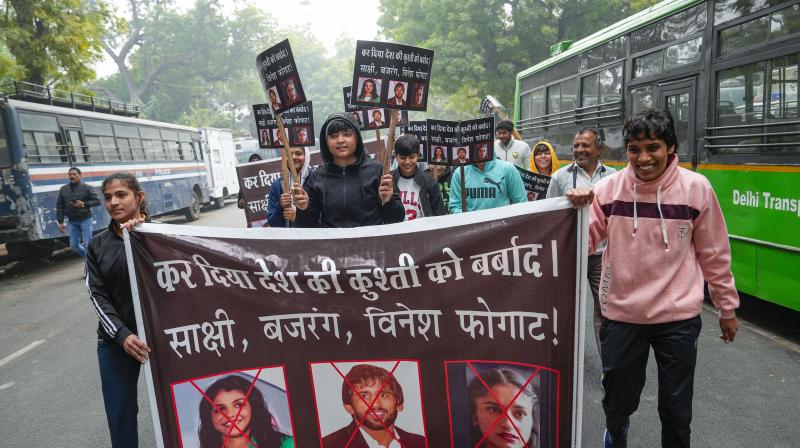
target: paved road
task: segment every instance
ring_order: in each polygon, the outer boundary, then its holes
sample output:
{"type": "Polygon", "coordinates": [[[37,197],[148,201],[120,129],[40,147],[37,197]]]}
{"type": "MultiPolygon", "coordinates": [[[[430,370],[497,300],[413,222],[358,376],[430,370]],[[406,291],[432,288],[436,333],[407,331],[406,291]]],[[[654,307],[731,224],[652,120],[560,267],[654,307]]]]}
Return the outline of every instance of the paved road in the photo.
{"type": "MultiPolygon", "coordinates": [[[[63,256],[50,265],[36,264],[22,265],[0,279],[0,447],[104,447],[109,445],[100,388],[95,347],[97,319],[88,303],[82,277],[82,262],[77,257],[63,256]]],[[[710,312],[703,312],[704,327],[699,344],[699,360],[696,375],[693,442],[695,447],[800,447],[800,426],[797,421],[800,404],[800,349],[797,338],[800,327],[800,313],[745,300],[741,315],[753,320],[744,322],[735,344],[725,345],[719,339],[715,316],[710,312]]],[[[601,407],[600,367],[593,336],[590,332],[586,341],[584,396],[583,447],[599,446],[604,426],[601,407]]],[[[632,447],[659,447],[659,425],[656,406],[655,363],[651,357],[647,382],[639,410],[633,417],[630,439],[632,447]]],[[[230,203],[225,209],[203,213],[198,225],[244,227],[243,213],[230,203]]],[[[140,383],[140,427],[142,446],[152,446],[153,434],[143,379],[140,383]]],[[[180,224],[182,218],[164,220],[180,224]]]]}

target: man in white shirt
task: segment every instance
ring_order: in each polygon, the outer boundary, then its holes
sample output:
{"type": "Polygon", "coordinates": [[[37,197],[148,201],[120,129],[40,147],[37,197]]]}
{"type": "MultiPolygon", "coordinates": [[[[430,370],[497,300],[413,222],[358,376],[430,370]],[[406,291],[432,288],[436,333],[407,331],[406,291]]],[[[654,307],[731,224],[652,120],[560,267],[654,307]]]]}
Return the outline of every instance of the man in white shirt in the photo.
{"type": "Polygon", "coordinates": [[[495,158],[503,160],[512,163],[518,167],[527,170],[529,167],[531,152],[529,145],[522,141],[513,139],[514,123],[508,120],[501,120],[496,127],[496,134],[497,140],[495,141],[494,150],[495,158]]]}
{"type": "MultiPolygon", "coordinates": [[[[579,131],[574,138],[573,147],[574,162],[567,165],[556,171],[552,176],[547,193],[547,198],[565,196],[568,191],[574,188],[591,188],[598,182],[616,172],[614,168],[603,165],[599,160],[602,146],[598,130],[591,128],[584,128],[579,131]]],[[[598,352],[600,352],[600,344],[599,331],[603,318],[600,311],[599,298],[599,289],[602,267],[602,253],[605,247],[604,241],[594,254],[589,255],[588,262],[588,279],[594,302],[594,327],[598,352]]]]}

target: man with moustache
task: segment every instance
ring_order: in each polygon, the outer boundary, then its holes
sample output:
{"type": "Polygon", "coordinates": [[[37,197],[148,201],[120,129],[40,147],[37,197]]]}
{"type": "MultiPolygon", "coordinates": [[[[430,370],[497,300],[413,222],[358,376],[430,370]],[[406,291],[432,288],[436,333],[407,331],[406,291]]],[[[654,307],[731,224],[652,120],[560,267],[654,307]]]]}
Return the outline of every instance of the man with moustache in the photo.
{"type": "MultiPolygon", "coordinates": [[[[566,196],[566,192],[575,188],[591,188],[603,179],[608,177],[617,171],[613,168],[604,165],[600,160],[602,145],[598,131],[593,128],[583,128],[575,135],[573,143],[573,152],[574,162],[556,171],[552,176],[546,196],[548,198],[566,196]]],[[[602,243],[597,246],[597,251],[588,257],[588,279],[593,298],[594,308],[593,322],[596,342],[599,354],[601,352],[600,335],[600,329],[603,319],[600,308],[599,297],[599,289],[601,281],[602,255],[606,243],[602,243]]]]}
{"type": "Polygon", "coordinates": [[[376,448],[380,447],[391,448],[424,448],[426,444],[425,437],[405,431],[395,425],[398,413],[403,411],[404,401],[402,387],[392,374],[383,368],[366,364],[361,364],[353,367],[346,375],[342,385],[342,398],[345,411],[352,416],[353,420],[349,425],[324,437],[322,441],[323,448],[376,448]]]}

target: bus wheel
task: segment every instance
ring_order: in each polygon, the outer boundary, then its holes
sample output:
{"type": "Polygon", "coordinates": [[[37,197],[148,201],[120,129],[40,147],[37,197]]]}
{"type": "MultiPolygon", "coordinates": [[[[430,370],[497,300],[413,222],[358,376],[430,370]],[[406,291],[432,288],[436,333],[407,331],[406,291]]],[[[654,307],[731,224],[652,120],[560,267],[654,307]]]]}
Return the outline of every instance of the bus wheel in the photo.
{"type": "Polygon", "coordinates": [[[184,210],[184,214],[187,222],[191,222],[198,219],[201,211],[202,203],[202,199],[199,197],[197,192],[195,191],[192,196],[191,205],[184,210]]]}
{"type": "Polygon", "coordinates": [[[216,209],[221,209],[225,207],[225,199],[224,197],[221,197],[217,198],[212,198],[213,206],[216,209]]]}

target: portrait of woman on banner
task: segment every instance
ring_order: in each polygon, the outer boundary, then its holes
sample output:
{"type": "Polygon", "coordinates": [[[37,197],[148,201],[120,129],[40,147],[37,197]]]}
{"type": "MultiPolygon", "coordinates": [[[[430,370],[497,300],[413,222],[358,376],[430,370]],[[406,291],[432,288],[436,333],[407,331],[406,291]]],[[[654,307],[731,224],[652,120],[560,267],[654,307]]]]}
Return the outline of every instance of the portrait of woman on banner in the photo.
{"type": "Polygon", "coordinates": [[[251,387],[251,382],[239,375],[229,375],[217,380],[206,389],[204,398],[200,401],[199,410],[200,421],[198,429],[199,448],[217,448],[223,446],[231,448],[248,448],[252,447],[267,448],[293,448],[293,437],[279,432],[275,419],[269,410],[261,390],[256,386],[251,387]]]}
{"type": "Polygon", "coordinates": [[[532,383],[516,370],[504,366],[481,372],[473,378],[468,387],[472,446],[477,447],[537,448],[539,444],[539,400],[532,383]]]}
{"type": "Polygon", "coordinates": [[[360,78],[360,87],[359,94],[357,97],[357,101],[365,101],[377,103],[381,102],[380,95],[380,83],[375,80],[371,78],[360,78]]]}

